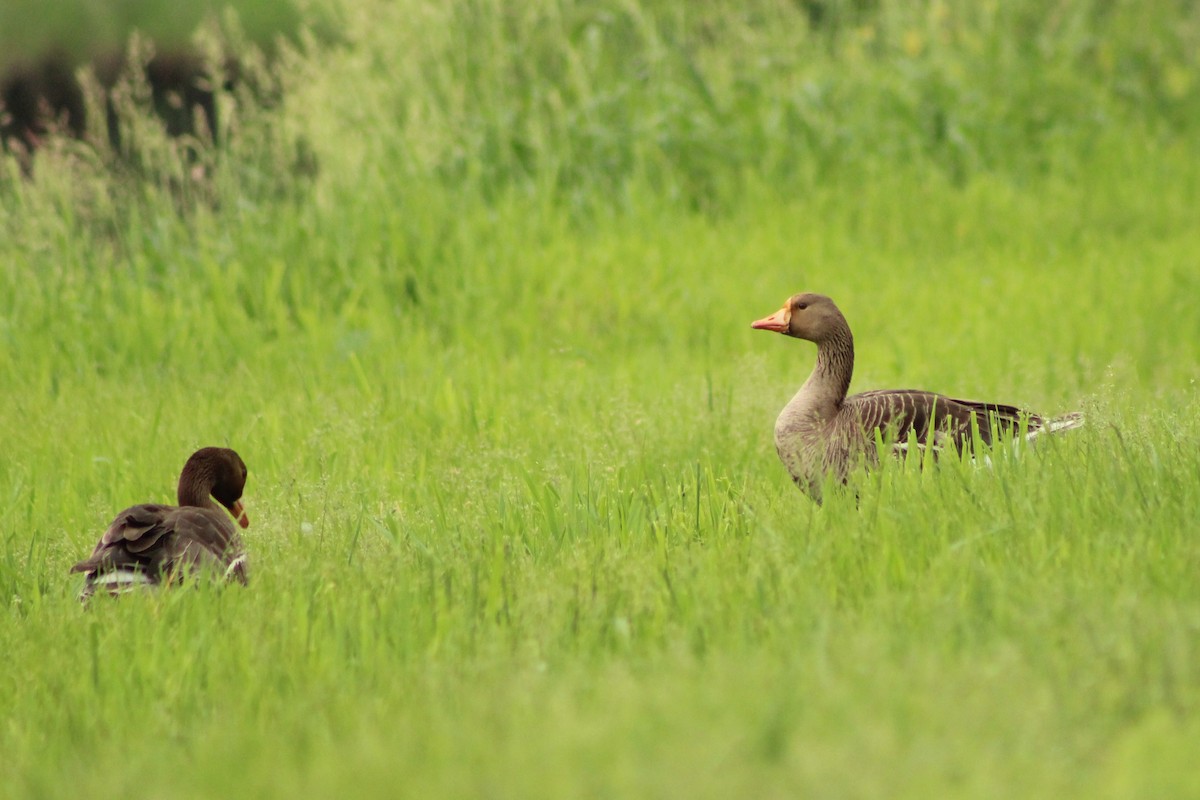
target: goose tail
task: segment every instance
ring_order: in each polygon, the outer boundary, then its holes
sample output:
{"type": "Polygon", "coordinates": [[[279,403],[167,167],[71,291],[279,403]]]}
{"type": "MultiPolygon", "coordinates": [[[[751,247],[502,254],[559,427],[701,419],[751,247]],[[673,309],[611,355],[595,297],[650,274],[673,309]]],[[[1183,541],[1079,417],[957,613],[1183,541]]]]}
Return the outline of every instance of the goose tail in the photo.
{"type": "Polygon", "coordinates": [[[1044,420],[1042,424],[1028,431],[1025,437],[1027,441],[1033,441],[1038,437],[1083,427],[1085,420],[1083,412],[1073,412],[1044,420]]]}

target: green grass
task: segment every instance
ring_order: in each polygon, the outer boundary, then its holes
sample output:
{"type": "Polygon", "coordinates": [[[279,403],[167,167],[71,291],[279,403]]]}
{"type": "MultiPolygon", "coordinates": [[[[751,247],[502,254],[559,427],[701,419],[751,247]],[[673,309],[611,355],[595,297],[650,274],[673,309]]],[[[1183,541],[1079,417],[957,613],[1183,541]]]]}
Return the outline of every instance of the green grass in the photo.
{"type": "Polygon", "coordinates": [[[1063,4],[1040,23],[1054,32],[1043,44],[1028,34],[1037,4],[881,4],[814,29],[799,6],[716,4],[689,15],[655,3],[531,4],[524,15],[495,3],[412,3],[342,13],[346,45],[285,55],[285,106],[265,112],[231,107],[232,142],[204,186],[190,186],[170,143],[148,139],[152,169],[140,180],[110,177],[102,159],[70,145],[40,153],[33,181],[0,184],[0,654],[0,797],[126,796],[867,797],[1199,797],[1193,745],[1200,737],[1200,417],[1200,243],[1194,228],[1199,184],[1190,12],[1063,4]],[[891,464],[816,508],[791,483],[771,446],[772,420],[811,367],[813,346],[748,328],[801,288],[837,298],[858,336],[857,389],[912,386],[1089,415],[1088,428],[986,470],[949,462],[925,473],[891,464]],[[122,506],[169,499],[186,455],[207,444],[234,446],[249,464],[251,586],[124,598],[80,610],[69,570],[122,506]],[[818,96],[808,138],[783,124],[788,106],[818,96]],[[316,156],[316,176],[290,175],[298,151],[316,156]],[[936,134],[947,109],[960,119],[956,135],[936,134]],[[1174,32],[1146,50],[1143,26],[1174,32]],[[1089,71],[1093,57],[1122,76],[1089,71]]]}

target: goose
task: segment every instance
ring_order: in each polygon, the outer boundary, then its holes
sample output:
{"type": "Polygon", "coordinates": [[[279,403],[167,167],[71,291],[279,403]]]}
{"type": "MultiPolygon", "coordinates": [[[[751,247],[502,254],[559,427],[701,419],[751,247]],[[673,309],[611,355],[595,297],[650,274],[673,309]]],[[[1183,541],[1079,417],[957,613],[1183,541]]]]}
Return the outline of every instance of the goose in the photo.
{"type": "Polygon", "coordinates": [[[246,560],[238,534],[229,513],[243,529],[250,524],[241,500],[248,470],[238,453],[228,448],[205,447],[192,454],[183,467],[177,487],[178,506],[143,504],[126,508],[117,515],[99,540],[90,557],[75,564],[70,571],[85,573],[86,579],[80,598],[85,601],[99,590],[116,595],[138,586],[154,586],[176,582],[197,569],[210,569],[228,580],[247,583],[246,560]]]}
{"type": "Polygon", "coordinates": [[[872,465],[878,460],[877,437],[900,456],[907,451],[909,440],[938,452],[951,445],[960,453],[971,448],[974,430],[985,445],[1004,438],[1033,440],[1044,435],[1082,426],[1083,414],[1076,412],[1050,418],[1010,405],[959,399],[923,390],[873,390],[847,397],[854,366],[854,340],[848,322],[831,298],[822,294],[798,293],[789,298],[780,310],[751,324],[752,329],[771,331],[816,343],[818,356],[812,373],[776,419],[774,437],[777,453],[797,485],[819,504],[823,483],[831,477],[844,484],[855,467],[872,465]]]}

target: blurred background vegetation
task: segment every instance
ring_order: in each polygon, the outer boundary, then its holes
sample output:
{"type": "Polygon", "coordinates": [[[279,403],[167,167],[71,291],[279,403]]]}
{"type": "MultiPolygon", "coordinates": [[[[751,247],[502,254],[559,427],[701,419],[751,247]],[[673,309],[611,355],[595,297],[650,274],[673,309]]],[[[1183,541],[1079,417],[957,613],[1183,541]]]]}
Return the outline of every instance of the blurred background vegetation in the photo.
{"type": "Polygon", "coordinates": [[[253,40],[264,41],[280,33],[293,31],[304,21],[300,8],[290,0],[244,0],[231,4],[203,1],[180,3],[167,0],[64,0],[48,3],[31,0],[5,0],[0,5],[0,71],[23,61],[36,61],[51,55],[62,56],[74,64],[80,64],[97,55],[124,48],[130,36],[136,31],[167,47],[187,44],[200,26],[208,20],[234,10],[244,31],[253,40]]]}
{"type": "MultiPolygon", "coordinates": [[[[154,0],[118,3],[7,1],[0,6],[0,65],[14,66],[49,54],[67,53],[80,70],[97,54],[124,47],[135,30],[162,50],[219,38],[234,57],[257,64],[248,51],[271,50],[268,67],[289,107],[275,116],[319,152],[273,166],[277,184],[296,163],[335,166],[357,183],[366,164],[387,164],[392,176],[471,190],[485,199],[510,190],[534,190],[577,207],[613,204],[636,184],[695,208],[717,210],[753,182],[791,193],[820,181],[867,178],[892,169],[920,169],[960,184],[985,171],[1020,178],[1052,172],[1071,176],[1101,152],[1136,161],[1136,150],[1186,143],[1200,121],[1200,7],[1190,2],[1118,0],[754,0],[693,2],[532,0],[520,3],[480,0],[298,3],[176,4],[154,0]]],[[[261,164],[261,157],[235,145],[230,150],[261,164]]]]}

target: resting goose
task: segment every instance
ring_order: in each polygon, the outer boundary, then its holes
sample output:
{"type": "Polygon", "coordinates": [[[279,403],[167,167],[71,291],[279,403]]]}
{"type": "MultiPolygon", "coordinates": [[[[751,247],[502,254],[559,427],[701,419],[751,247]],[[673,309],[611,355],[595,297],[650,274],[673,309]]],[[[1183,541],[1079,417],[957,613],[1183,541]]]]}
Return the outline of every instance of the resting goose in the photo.
{"type": "Polygon", "coordinates": [[[89,558],[74,565],[70,572],[86,572],[86,582],[80,598],[85,600],[99,590],[115,595],[139,585],[155,585],[174,582],[190,572],[204,568],[214,570],[227,579],[247,583],[245,559],[240,538],[229,515],[214,502],[214,498],[245,529],[249,524],[241,499],[247,476],[247,467],[236,452],[228,448],[206,447],[197,451],[188,459],[180,475],[177,492],[178,506],[147,504],[130,507],[119,513],[102,536],[89,558]]]}
{"type": "Polygon", "coordinates": [[[919,390],[875,390],[847,397],[854,365],[853,337],[847,321],[829,296],[804,292],[791,297],[778,312],[752,323],[754,329],[767,330],[814,342],[819,347],[813,372],[777,418],[774,435],[778,455],[799,487],[819,503],[822,484],[830,475],[844,483],[853,467],[877,461],[876,437],[893,446],[895,452],[903,453],[912,437],[922,448],[929,443],[937,450],[951,444],[958,452],[971,447],[973,427],[984,444],[991,444],[995,439],[1024,437],[1030,441],[1043,434],[1075,428],[1084,424],[1081,412],[1050,419],[1010,405],[964,400],[919,390]]]}

